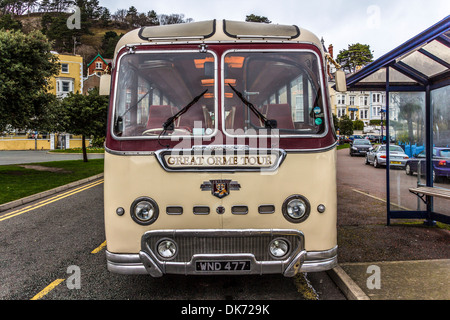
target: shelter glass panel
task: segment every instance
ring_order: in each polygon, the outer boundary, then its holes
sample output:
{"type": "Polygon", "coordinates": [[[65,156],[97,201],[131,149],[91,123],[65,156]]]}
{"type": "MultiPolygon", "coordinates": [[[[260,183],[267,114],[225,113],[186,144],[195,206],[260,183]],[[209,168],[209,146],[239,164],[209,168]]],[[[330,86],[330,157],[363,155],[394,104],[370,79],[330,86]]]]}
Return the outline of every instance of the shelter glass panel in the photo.
{"type": "Polygon", "coordinates": [[[389,163],[387,167],[389,171],[390,197],[390,210],[395,211],[426,210],[426,207],[420,198],[409,192],[409,188],[411,188],[426,184],[425,155],[425,143],[426,139],[425,124],[425,93],[421,92],[390,92],[390,115],[395,114],[396,118],[390,119],[390,125],[389,129],[391,150],[389,154],[389,163]]]}
{"type": "Polygon", "coordinates": [[[448,63],[450,63],[450,51],[447,46],[437,41],[433,41],[423,47],[423,49],[437,57],[448,63]]]}
{"type": "MultiPolygon", "coordinates": [[[[433,158],[432,162],[433,162],[434,179],[433,186],[441,188],[450,189],[450,110],[449,106],[450,96],[450,85],[442,88],[431,91],[431,101],[433,113],[433,158]]],[[[433,211],[450,216],[450,208],[448,200],[436,197],[434,197],[433,204],[433,211]]]]}
{"type": "Polygon", "coordinates": [[[401,60],[408,65],[426,76],[431,77],[443,72],[447,70],[447,68],[421,53],[417,51],[401,60]]]}

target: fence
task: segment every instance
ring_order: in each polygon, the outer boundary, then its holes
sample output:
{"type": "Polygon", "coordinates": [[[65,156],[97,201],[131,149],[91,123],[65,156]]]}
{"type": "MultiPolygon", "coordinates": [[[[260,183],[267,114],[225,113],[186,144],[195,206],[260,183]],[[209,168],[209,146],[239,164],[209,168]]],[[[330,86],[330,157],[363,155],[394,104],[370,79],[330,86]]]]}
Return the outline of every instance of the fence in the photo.
{"type": "MultiPolygon", "coordinates": [[[[40,135],[37,137],[33,137],[24,135],[20,135],[0,136],[0,150],[51,150],[58,149],[81,148],[82,144],[82,139],[78,136],[73,136],[69,134],[51,134],[47,135],[40,135]]],[[[89,145],[89,141],[86,139],[86,145],[89,145]]]]}

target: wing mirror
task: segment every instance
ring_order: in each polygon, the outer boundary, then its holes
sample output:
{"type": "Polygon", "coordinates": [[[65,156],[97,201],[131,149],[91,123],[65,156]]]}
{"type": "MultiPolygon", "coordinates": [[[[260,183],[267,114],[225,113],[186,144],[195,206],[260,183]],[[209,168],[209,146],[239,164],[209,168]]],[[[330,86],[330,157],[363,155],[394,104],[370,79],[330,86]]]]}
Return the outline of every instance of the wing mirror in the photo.
{"type": "Polygon", "coordinates": [[[100,78],[99,91],[99,95],[108,95],[110,94],[111,76],[110,74],[102,74],[100,78]]]}
{"type": "Polygon", "coordinates": [[[344,92],[347,91],[346,79],[345,72],[342,70],[337,70],[334,75],[335,79],[335,85],[336,91],[340,92],[344,92]]]}

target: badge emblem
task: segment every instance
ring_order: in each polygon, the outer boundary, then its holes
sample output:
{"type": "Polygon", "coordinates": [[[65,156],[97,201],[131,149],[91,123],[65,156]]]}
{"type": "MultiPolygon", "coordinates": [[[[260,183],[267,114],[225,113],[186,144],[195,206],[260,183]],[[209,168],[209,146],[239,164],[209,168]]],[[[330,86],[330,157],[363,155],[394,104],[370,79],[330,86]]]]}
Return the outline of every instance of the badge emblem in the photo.
{"type": "Polygon", "coordinates": [[[221,180],[212,180],[206,181],[201,185],[201,189],[202,191],[206,191],[210,190],[212,194],[220,199],[225,197],[229,195],[231,189],[232,190],[239,190],[241,186],[240,185],[239,183],[235,181],[229,180],[219,179],[221,180]]]}

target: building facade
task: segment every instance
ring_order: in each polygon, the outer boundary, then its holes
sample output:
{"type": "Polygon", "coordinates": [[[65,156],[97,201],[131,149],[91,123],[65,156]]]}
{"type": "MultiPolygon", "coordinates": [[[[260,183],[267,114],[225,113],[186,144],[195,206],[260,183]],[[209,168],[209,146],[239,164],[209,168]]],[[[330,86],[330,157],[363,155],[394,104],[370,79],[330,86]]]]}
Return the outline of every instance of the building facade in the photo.
{"type": "Polygon", "coordinates": [[[110,59],[104,59],[100,54],[96,54],[98,55],[87,65],[87,78],[91,75],[96,74],[100,76],[106,72],[108,72],[109,64],[110,64],[112,60],[110,59]]]}
{"type": "Polygon", "coordinates": [[[362,120],[367,126],[371,120],[380,120],[384,117],[383,113],[386,108],[386,97],[385,92],[351,91],[349,92],[336,92],[335,104],[333,107],[333,111],[336,116],[340,118],[346,115],[352,120],[362,120]]]}
{"type": "Polygon", "coordinates": [[[50,78],[51,87],[50,91],[58,97],[63,98],[71,92],[75,93],[78,92],[83,93],[83,58],[78,55],[59,54],[55,52],[54,53],[58,58],[60,66],[59,74],[54,77],[50,78]]]}

